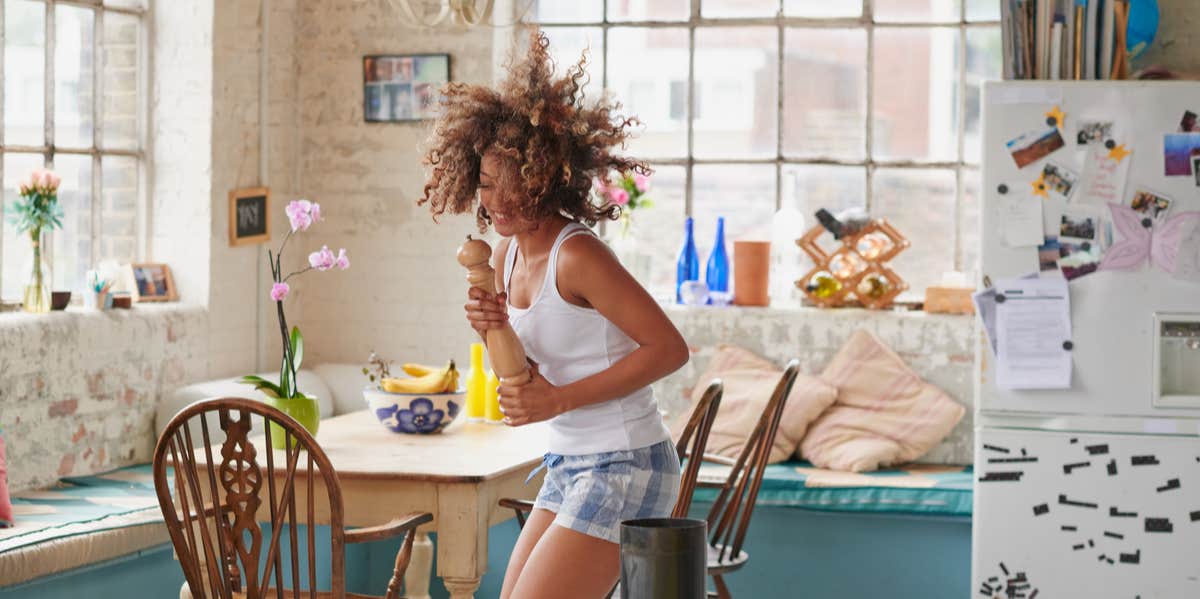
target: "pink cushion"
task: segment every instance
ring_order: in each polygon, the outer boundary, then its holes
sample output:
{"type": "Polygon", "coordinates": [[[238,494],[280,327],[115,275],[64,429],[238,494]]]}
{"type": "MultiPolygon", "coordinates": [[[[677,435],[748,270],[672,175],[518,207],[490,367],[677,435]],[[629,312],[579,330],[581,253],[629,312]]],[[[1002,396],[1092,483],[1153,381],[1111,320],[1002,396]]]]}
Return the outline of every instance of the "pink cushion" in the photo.
{"type": "Polygon", "coordinates": [[[0,528],[11,526],[13,522],[13,513],[7,485],[7,473],[6,458],[4,440],[0,436],[0,528]]]}
{"type": "MultiPolygon", "coordinates": [[[[767,360],[737,346],[722,345],[693,389],[691,395],[691,408],[677,418],[671,429],[676,440],[712,378],[720,378],[724,382],[724,391],[717,417],[711,430],[706,452],[736,458],[759,420],[766,405],[782,374],[782,370],[767,360]]],[[[836,400],[836,389],[815,377],[799,375],[784,408],[779,429],[774,441],[769,461],[773,463],[785,461],[793,454],[812,421],[836,400]]]]}
{"type": "Polygon", "coordinates": [[[964,415],[965,409],[938,388],[925,382],[905,364],[903,360],[871,333],[861,330],[854,333],[820,376],[838,389],[837,401],[812,424],[800,447],[801,455],[820,468],[858,472],[870,471],[918,459],[943,439],[964,415]]]}

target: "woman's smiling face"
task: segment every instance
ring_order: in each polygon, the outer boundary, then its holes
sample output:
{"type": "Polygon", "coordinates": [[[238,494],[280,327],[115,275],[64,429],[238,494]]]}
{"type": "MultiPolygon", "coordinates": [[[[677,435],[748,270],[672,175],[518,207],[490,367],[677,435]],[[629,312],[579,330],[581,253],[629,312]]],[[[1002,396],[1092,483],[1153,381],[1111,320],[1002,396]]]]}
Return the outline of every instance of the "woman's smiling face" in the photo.
{"type": "Polygon", "coordinates": [[[497,153],[489,151],[481,158],[480,179],[478,190],[478,198],[490,218],[493,227],[497,234],[508,237],[535,229],[536,223],[528,220],[519,213],[517,200],[513,196],[513,182],[519,179],[514,173],[509,172],[513,167],[510,163],[502,159],[497,153]]]}

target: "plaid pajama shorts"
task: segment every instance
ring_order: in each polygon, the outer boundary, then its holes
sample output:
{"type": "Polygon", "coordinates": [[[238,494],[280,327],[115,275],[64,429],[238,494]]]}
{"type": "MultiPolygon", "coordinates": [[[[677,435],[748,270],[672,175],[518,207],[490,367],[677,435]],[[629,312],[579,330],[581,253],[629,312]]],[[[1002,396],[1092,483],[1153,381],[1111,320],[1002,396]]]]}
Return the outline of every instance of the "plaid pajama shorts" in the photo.
{"type": "Polygon", "coordinates": [[[555,513],[554,523],[572,530],[615,543],[619,542],[621,521],[670,516],[679,492],[681,468],[674,445],[668,440],[648,447],[627,451],[617,451],[583,455],[567,455],[547,454],[542,464],[530,474],[531,478],[539,469],[546,468],[547,472],[534,506],[555,513]]]}

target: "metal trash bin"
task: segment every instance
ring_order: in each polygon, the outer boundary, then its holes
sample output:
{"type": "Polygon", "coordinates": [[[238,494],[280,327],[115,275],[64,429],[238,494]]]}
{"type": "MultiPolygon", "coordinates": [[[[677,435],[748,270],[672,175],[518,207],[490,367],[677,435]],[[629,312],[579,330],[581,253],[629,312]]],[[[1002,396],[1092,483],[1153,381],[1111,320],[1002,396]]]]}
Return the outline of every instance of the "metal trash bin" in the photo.
{"type": "Polygon", "coordinates": [[[622,521],[620,536],[620,599],[705,599],[706,543],[707,523],[702,520],[679,518],[654,518],[622,521]]]}

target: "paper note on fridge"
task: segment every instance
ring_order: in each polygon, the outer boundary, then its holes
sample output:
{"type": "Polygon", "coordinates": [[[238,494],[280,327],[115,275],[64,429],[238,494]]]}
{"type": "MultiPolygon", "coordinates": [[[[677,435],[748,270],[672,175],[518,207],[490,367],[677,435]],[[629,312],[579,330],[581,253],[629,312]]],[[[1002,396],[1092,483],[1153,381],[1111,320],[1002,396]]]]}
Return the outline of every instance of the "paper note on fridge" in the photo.
{"type": "Polygon", "coordinates": [[[1075,195],[1073,201],[1091,204],[1102,207],[1111,203],[1123,203],[1129,168],[1132,161],[1132,149],[1124,144],[1113,144],[1113,148],[1101,143],[1090,143],[1087,147],[1082,178],[1084,182],[1082,190],[1075,195]]]}
{"type": "Polygon", "coordinates": [[[996,382],[999,387],[1010,389],[1062,389],[1070,387],[1072,368],[1072,353],[1070,349],[1071,331],[1068,282],[1058,276],[1034,279],[1008,279],[1000,281],[996,286],[998,297],[1004,297],[996,305],[996,327],[997,349],[996,382]]]}
{"type": "Polygon", "coordinates": [[[1040,199],[1027,194],[1017,194],[1000,201],[1001,219],[1003,226],[1004,244],[1009,247],[1035,247],[1043,243],[1044,239],[1043,228],[1043,205],[1040,199]]]}

